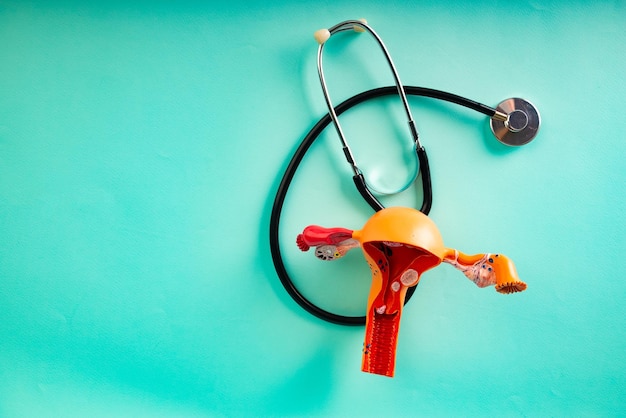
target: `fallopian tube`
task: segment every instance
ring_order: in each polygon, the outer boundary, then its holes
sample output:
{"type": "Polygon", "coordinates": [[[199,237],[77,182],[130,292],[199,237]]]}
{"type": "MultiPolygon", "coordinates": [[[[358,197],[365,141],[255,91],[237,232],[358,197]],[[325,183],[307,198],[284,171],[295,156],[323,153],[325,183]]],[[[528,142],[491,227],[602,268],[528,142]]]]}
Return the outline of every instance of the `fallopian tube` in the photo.
{"type": "Polygon", "coordinates": [[[361,230],[352,230],[344,228],[326,228],[314,225],[306,227],[296,240],[299,248],[304,252],[315,246],[315,255],[322,260],[334,260],[340,258],[351,249],[361,247],[372,273],[372,283],[367,305],[365,341],[363,346],[362,371],[392,377],[395,370],[395,357],[401,316],[406,294],[408,288],[417,285],[423,273],[445,262],[460,270],[480,288],[495,285],[495,289],[500,293],[506,294],[524,291],[528,285],[519,279],[513,262],[504,255],[490,253],[471,255],[444,246],[439,230],[431,219],[415,209],[400,207],[390,207],[375,213],[365,224],[361,230]]]}

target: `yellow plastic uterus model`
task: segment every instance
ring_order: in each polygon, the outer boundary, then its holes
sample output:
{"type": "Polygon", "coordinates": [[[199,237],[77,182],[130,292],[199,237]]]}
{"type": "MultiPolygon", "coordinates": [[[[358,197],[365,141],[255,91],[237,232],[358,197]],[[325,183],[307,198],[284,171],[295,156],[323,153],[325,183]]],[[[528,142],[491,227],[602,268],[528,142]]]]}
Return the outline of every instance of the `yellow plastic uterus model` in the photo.
{"type": "Polygon", "coordinates": [[[485,254],[467,255],[455,249],[445,247],[440,232],[432,220],[415,209],[400,207],[390,207],[375,213],[365,224],[361,230],[353,230],[342,228],[326,228],[314,225],[306,227],[297,238],[298,247],[304,251],[316,246],[315,255],[322,260],[340,259],[350,249],[361,247],[372,273],[372,283],[367,305],[365,338],[362,359],[362,371],[390,377],[394,376],[398,332],[407,289],[417,285],[423,273],[445,262],[460,270],[479,287],[495,285],[496,291],[506,294],[524,291],[527,285],[519,279],[513,261],[501,254],[485,254]]]}

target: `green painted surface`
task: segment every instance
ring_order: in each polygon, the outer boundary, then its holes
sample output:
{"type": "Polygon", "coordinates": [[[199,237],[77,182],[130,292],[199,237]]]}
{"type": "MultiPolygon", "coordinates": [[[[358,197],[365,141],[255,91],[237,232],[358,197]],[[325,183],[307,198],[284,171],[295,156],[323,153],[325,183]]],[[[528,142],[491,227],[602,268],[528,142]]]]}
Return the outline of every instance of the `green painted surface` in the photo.
{"type": "MultiPolygon", "coordinates": [[[[340,2],[279,2],[110,2],[0,1],[0,417],[411,416],[616,416],[626,414],[626,361],[623,256],[626,249],[625,188],[626,6],[623,1],[473,2],[340,2]],[[435,199],[432,214],[448,245],[470,252],[500,251],[512,257],[529,288],[525,293],[505,296],[476,288],[459,273],[444,266],[425,275],[403,318],[394,380],[359,372],[363,329],[337,327],[311,318],[288,298],[273,270],[267,235],[269,211],[280,176],[299,140],[325,111],[316,75],[313,31],[348,18],[366,17],[387,43],[405,83],[448,90],[493,105],[510,96],[526,97],[537,105],[544,121],[538,138],[528,146],[513,150],[495,143],[482,116],[424,99],[410,100],[432,165],[435,199]]],[[[363,312],[370,274],[357,256],[338,264],[321,264],[291,247],[297,231],[310,222],[358,228],[371,213],[356,196],[334,132],[328,131],[304,163],[286,203],[281,235],[288,267],[299,284],[320,304],[352,314],[363,312]]],[[[345,117],[346,130],[365,169],[384,173],[384,181],[402,182],[408,171],[396,101],[369,104],[345,117]]],[[[328,80],[336,102],[364,89],[392,83],[381,56],[370,40],[342,37],[327,47],[328,80]]],[[[418,205],[410,192],[386,203],[418,205]]]]}

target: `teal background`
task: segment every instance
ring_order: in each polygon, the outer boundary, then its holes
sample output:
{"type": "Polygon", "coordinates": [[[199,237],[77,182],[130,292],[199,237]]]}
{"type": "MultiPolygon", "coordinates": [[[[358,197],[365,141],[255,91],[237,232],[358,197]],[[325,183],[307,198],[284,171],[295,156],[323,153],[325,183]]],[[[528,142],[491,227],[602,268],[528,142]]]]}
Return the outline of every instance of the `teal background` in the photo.
{"type": "MultiPolygon", "coordinates": [[[[361,2],[161,1],[0,1],[0,417],[465,416],[617,416],[626,414],[626,361],[623,256],[626,249],[625,192],[626,3],[622,1],[547,1],[361,2]],[[466,252],[504,252],[512,258],[529,288],[525,293],[505,296],[475,286],[448,265],[426,273],[402,318],[395,379],[360,373],[363,328],[346,328],[318,321],[299,308],[281,287],[271,261],[268,239],[269,213],[280,177],[299,141],[325,110],[316,74],[314,31],[345,19],[366,17],[386,42],[405,83],[451,91],[493,105],[513,95],[528,98],[540,109],[543,124],[536,140],[522,148],[506,148],[493,139],[484,116],[450,105],[413,97],[410,102],[432,165],[435,198],[432,213],[448,245],[466,252]]],[[[328,130],[303,163],[285,205],[281,238],[287,265],[296,282],[320,305],[350,314],[363,313],[370,275],[359,253],[327,265],[293,248],[294,235],[309,223],[359,228],[371,212],[354,191],[335,133],[328,130]]],[[[395,100],[382,100],[349,113],[344,119],[346,132],[367,175],[387,188],[405,181],[411,169],[402,116],[395,100]]],[[[327,77],[336,103],[366,88],[391,84],[391,76],[370,37],[334,37],[326,50],[327,77]]],[[[387,204],[419,205],[420,198],[411,191],[385,200],[387,204]]]]}

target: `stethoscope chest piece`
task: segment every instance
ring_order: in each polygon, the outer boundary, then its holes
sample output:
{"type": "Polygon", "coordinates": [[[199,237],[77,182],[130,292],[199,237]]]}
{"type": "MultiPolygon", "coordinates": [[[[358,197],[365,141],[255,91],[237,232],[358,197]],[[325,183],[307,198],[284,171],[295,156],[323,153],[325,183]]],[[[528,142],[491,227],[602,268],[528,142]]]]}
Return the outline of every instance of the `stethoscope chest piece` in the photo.
{"type": "Polygon", "coordinates": [[[493,133],[500,142],[506,145],[513,146],[520,146],[526,144],[534,139],[538,132],[540,125],[540,117],[538,112],[534,106],[529,102],[520,98],[511,98],[503,101],[497,106],[496,110],[509,116],[504,121],[493,118],[491,120],[491,128],[493,133]]]}

